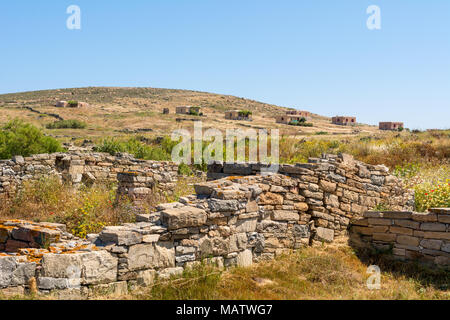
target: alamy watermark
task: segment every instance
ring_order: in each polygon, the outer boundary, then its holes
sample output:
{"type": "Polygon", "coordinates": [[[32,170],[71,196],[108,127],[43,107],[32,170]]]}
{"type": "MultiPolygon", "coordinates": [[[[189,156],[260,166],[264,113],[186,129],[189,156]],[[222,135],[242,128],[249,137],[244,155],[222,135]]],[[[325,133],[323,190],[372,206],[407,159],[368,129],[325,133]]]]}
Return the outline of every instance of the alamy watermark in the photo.
{"type": "Polygon", "coordinates": [[[75,5],[71,5],[67,8],[66,13],[70,15],[67,19],[66,24],[66,25],[69,30],[80,30],[81,28],[81,10],[79,6],[75,5]]]}
{"type": "Polygon", "coordinates": [[[370,15],[367,20],[366,24],[368,29],[371,30],[381,30],[381,10],[379,6],[375,5],[371,5],[367,8],[366,13],[370,15]]]}
{"type": "Polygon", "coordinates": [[[367,269],[366,273],[371,275],[367,280],[366,284],[368,289],[371,290],[380,290],[381,288],[381,271],[379,267],[375,265],[370,265],[367,269]]]}

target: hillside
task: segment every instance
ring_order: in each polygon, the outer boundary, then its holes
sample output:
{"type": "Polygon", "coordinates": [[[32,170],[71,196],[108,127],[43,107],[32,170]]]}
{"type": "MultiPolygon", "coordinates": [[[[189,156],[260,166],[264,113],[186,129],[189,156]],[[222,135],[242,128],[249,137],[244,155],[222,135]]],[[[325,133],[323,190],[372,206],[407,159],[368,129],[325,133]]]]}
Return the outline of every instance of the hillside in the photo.
{"type": "Polygon", "coordinates": [[[47,133],[64,140],[89,138],[95,140],[101,137],[123,135],[126,130],[133,132],[142,129],[150,135],[162,135],[169,134],[176,128],[193,129],[192,119],[199,119],[197,117],[174,114],[176,106],[185,105],[201,106],[205,117],[201,117],[204,128],[218,128],[222,129],[233,128],[278,128],[283,135],[310,135],[316,132],[324,131],[336,135],[351,135],[360,132],[372,133],[378,131],[376,127],[367,125],[359,124],[355,127],[344,127],[332,125],[330,118],[314,114],[314,109],[308,109],[312,114],[313,127],[294,127],[282,124],[276,124],[274,117],[285,113],[288,108],[232,96],[193,91],[181,90],[146,88],[122,88],[91,87],[83,88],[38,91],[0,95],[0,123],[5,123],[8,119],[19,118],[43,127],[59,118],[70,120],[74,119],[83,121],[87,123],[87,128],[78,130],[66,129],[45,130],[47,133]],[[225,110],[245,109],[253,111],[253,122],[225,120],[224,115],[225,110]],[[53,105],[60,100],[74,100],[88,103],[89,107],[75,108],[58,108],[53,105]],[[162,115],[163,108],[170,108],[170,115],[162,115]]]}

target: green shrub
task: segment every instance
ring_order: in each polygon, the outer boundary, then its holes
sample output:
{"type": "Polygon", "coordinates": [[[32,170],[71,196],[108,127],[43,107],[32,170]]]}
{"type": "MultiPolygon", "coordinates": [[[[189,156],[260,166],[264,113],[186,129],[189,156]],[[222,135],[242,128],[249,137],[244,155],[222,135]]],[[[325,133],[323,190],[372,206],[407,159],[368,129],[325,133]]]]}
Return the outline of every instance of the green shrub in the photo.
{"type": "Polygon", "coordinates": [[[69,101],[68,102],[69,107],[75,108],[78,107],[78,101],[71,100],[69,101]]]}
{"type": "Polygon", "coordinates": [[[178,174],[185,176],[192,176],[193,174],[193,172],[189,165],[185,164],[186,163],[181,163],[178,168],[178,174]]]}
{"type": "Polygon", "coordinates": [[[3,126],[0,132],[0,159],[9,159],[15,155],[28,156],[34,154],[60,152],[64,151],[59,141],[51,137],[45,136],[42,130],[30,124],[26,123],[19,119],[15,119],[3,126]]]}
{"type": "Polygon", "coordinates": [[[77,120],[63,120],[59,121],[56,121],[52,123],[46,125],[46,128],[49,129],[83,129],[87,127],[87,123],[77,120]]]}
{"type": "Polygon", "coordinates": [[[95,148],[96,151],[110,153],[108,154],[114,155],[120,152],[125,152],[130,154],[139,159],[163,161],[171,161],[171,154],[173,147],[179,142],[173,141],[169,137],[164,137],[161,141],[151,144],[147,144],[139,140],[138,136],[127,140],[122,140],[114,138],[105,138],[100,145],[95,148]]]}
{"type": "Polygon", "coordinates": [[[294,120],[289,122],[289,125],[298,126],[309,127],[313,127],[313,124],[311,123],[307,123],[305,118],[301,118],[300,120],[294,120]]]}
{"type": "Polygon", "coordinates": [[[248,117],[252,115],[252,112],[249,110],[242,110],[238,112],[238,115],[241,117],[248,117]]]}
{"type": "Polygon", "coordinates": [[[444,181],[428,182],[415,186],[415,201],[416,211],[424,212],[431,208],[450,207],[450,179],[447,179],[444,181]]]}

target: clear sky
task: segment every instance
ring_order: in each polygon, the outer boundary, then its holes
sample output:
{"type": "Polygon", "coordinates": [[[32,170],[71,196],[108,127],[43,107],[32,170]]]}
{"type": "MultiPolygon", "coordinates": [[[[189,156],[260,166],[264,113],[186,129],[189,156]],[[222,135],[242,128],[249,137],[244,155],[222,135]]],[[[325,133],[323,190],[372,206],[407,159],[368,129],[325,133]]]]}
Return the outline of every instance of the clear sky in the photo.
{"type": "Polygon", "coordinates": [[[279,105],[304,109],[323,115],[356,115],[359,122],[376,124],[380,121],[404,121],[408,128],[450,128],[450,0],[270,0],[70,0],[16,0],[0,2],[0,93],[87,86],[137,86],[188,89],[234,95],[279,105]],[[365,24],[369,16],[365,11],[370,4],[381,8],[381,30],[369,30],[365,24]],[[68,30],[66,8],[77,4],[81,10],[81,30],[68,30]]]}

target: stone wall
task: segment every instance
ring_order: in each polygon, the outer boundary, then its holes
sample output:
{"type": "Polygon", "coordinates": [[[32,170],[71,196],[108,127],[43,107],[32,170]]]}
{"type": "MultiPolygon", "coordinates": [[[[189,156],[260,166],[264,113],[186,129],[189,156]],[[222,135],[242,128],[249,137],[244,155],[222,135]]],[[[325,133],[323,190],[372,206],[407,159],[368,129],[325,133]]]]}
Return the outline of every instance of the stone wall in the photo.
{"type": "MultiPolygon", "coordinates": [[[[401,188],[400,181],[390,175],[384,166],[368,166],[343,155],[339,157],[329,155],[321,159],[312,159],[310,164],[281,166],[280,173],[265,175],[253,175],[262,166],[251,164],[230,166],[219,164],[209,167],[224,178],[195,185],[196,194],[180,198],[178,202],[158,205],[156,212],[137,214],[135,223],[106,227],[101,233],[88,235],[88,241],[80,239],[71,239],[66,235],[57,243],[36,253],[20,249],[14,254],[4,253],[0,260],[0,288],[11,290],[32,290],[34,278],[36,289],[45,294],[55,290],[64,297],[73,293],[88,297],[99,289],[123,294],[130,287],[150,285],[156,277],[164,279],[204,260],[223,266],[248,266],[255,262],[271,259],[282,252],[321,242],[331,242],[337,237],[345,234],[351,220],[362,216],[363,212],[382,202],[401,210],[410,208],[413,195],[401,188]]],[[[141,201],[142,188],[147,188],[147,176],[136,173],[126,172],[119,175],[119,189],[121,193],[136,196],[137,202],[141,201]]],[[[16,232],[8,231],[8,239],[15,239],[16,232]]]]}
{"type": "Polygon", "coordinates": [[[450,268],[450,208],[444,208],[442,209],[432,209],[427,213],[405,212],[365,212],[363,218],[353,222],[350,231],[350,243],[359,248],[372,248],[391,253],[393,259],[404,260],[412,260],[450,268]]]}
{"type": "Polygon", "coordinates": [[[89,185],[94,183],[117,182],[117,177],[118,173],[129,172],[133,172],[147,178],[147,185],[157,185],[165,190],[172,190],[177,179],[178,166],[170,162],[164,162],[137,160],[127,154],[121,154],[114,156],[105,153],[81,152],[72,152],[70,153],[41,154],[28,157],[15,156],[12,160],[0,160],[0,201],[13,197],[17,189],[21,187],[24,181],[30,181],[39,179],[39,177],[53,175],[57,176],[66,183],[77,186],[82,183],[89,185]]]}

